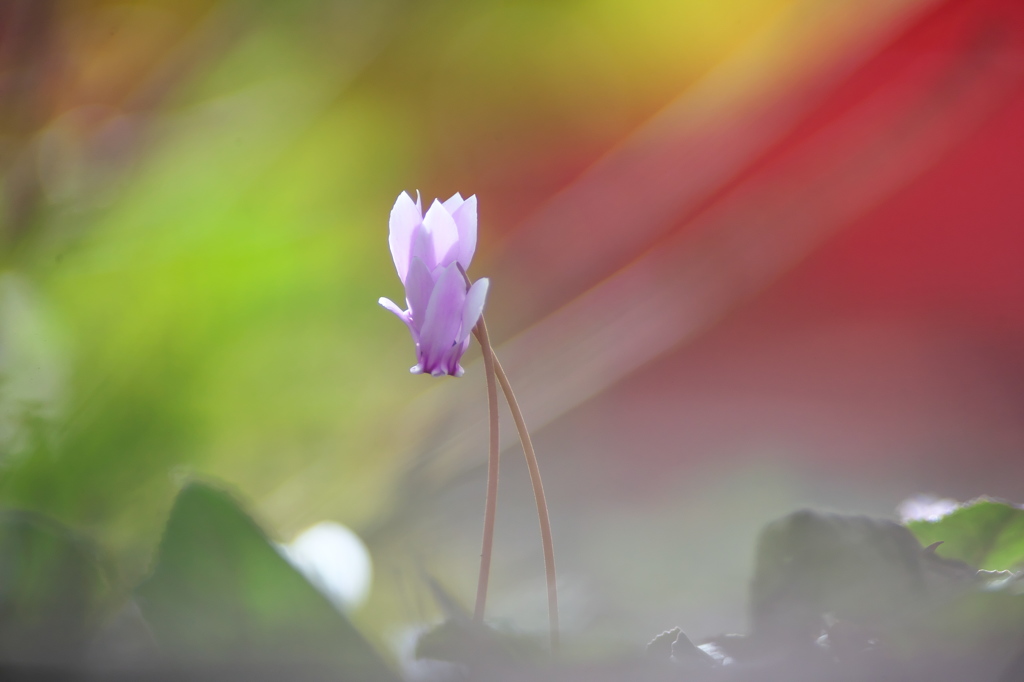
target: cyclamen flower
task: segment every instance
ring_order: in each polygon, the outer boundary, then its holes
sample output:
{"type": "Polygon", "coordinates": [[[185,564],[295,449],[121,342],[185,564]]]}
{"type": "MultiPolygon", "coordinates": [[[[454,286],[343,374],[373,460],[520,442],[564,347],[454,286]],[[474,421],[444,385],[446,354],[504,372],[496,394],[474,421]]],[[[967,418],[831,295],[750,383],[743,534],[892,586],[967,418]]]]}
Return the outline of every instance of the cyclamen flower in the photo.
{"type": "Polygon", "coordinates": [[[415,202],[404,191],[396,201],[390,215],[389,242],[396,270],[405,287],[407,310],[403,310],[389,298],[379,298],[380,305],[397,315],[408,327],[415,343],[418,363],[409,370],[414,374],[428,373],[434,376],[460,376],[465,372],[458,362],[469,347],[471,332],[481,316],[489,283],[486,277],[477,281],[468,289],[460,269],[467,270],[475,252],[477,231],[477,204],[475,195],[464,200],[458,192],[443,203],[435,200],[423,216],[419,193],[415,202]]]}

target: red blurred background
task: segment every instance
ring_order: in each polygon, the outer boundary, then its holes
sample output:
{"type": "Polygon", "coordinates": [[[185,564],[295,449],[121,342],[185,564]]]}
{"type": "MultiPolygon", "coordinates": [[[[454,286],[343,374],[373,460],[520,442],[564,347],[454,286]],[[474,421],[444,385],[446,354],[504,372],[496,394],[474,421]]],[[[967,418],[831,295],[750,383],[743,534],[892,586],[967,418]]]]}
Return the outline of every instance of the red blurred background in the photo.
{"type": "MultiPolygon", "coordinates": [[[[698,628],[734,628],[742,619],[742,594],[721,600],[749,571],[749,546],[761,518],[806,505],[892,516],[898,501],[920,492],[967,500],[983,494],[1024,500],[1024,6],[1019,2],[946,0],[917,7],[779,79],[775,64],[745,81],[779,46],[758,41],[701,79],[604,153],[554,143],[530,168],[500,162],[510,141],[474,136],[453,121],[432,153],[442,160],[433,186],[464,186],[483,195],[483,224],[503,229],[497,245],[485,234],[485,263],[473,266],[495,282],[488,314],[505,358],[547,454],[556,519],[562,513],[563,543],[577,548],[568,568],[590,576],[597,594],[621,589],[648,608],[650,626],[688,620],[698,628]],[[676,583],[670,598],[660,586],[676,583]]],[[[506,479],[523,480],[525,473],[506,462],[506,479]]],[[[529,527],[528,508],[517,521],[529,527]]]]}

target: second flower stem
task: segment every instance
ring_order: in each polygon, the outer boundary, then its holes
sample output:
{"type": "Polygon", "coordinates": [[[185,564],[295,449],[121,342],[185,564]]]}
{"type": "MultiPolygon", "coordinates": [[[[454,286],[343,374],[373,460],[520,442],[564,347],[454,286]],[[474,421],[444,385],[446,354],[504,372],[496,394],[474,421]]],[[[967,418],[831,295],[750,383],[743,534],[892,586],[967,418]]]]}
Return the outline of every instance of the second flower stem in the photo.
{"type": "Polygon", "coordinates": [[[520,437],[531,479],[537,507],[541,532],[547,584],[551,644],[552,652],[557,652],[559,647],[559,627],[555,562],[552,536],[549,515],[539,467],[531,439],[522,413],[507,376],[493,351],[489,348],[498,381],[508,403],[520,437]]]}
{"type": "MultiPolygon", "coordinates": [[[[508,378],[492,348],[483,314],[472,332],[481,346],[485,368],[488,396],[490,434],[483,544],[476,605],[474,616],[477,623],[482,623],[485,607],[491,559],[498,487],[499,452],[497,403],[495,377],[501,387],[513,417],[524,452],[530,476],[537,507],[540,526],[547,584],[551,647],[553,654],[559,650],[559,626],[556,573],[551,526],[538,461],[525,420],[508,378]]],[[[467,290],[472,282],[460,264],[459,268],[466,282],[467,290]]]]}
{"type": "Polygon", "coordinates": [[[489,448],[487,472],[487,486],[481,558],[474,617],[475,623],[482,624],[486,602],[492,553],[498,489],[498,480],[500,453],[499,440],[499,421],[495,369],[496,359],[492,353],[485,322],[482,316],[473,331],[483,350],[487,389],[489,418],[489,448]]]}

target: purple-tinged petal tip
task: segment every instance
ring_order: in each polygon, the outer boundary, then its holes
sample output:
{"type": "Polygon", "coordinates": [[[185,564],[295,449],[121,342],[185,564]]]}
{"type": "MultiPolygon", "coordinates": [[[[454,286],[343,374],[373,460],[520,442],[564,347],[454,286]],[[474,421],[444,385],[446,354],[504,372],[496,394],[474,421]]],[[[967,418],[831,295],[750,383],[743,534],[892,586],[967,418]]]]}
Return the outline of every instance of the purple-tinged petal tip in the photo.
{"type": "Polygon", "coordinates": [[[482,278],[473,283],[466,295],[462,313],[462,327],[457,341],[461,343],[468,337],[479,320],[483,311],[489,286],[489,279],[482,278]]]}
{"type": "Polygon", "coordinates": [[[443,203],[444,208],[452,215],[464,202],[464,200],[459,192],[457,192],[443,203]]]}
{"type": "Polygon", "coordinates": [[[384,297],[380,297],[378,300],[378,304],[387,310],[392,312],[404,320],[408,317],[407,313],[401,309],[398,305],[388,298],[384,297]]]}
{"type": "Polygon", "coordinates": [[[477,242],[477,197],[473,195],[468,198],[453,212],[452,217],[457,226],[458,236],[458,250],[457,259],[464,269],[468,269],[475,253],[477,242]]]}
{"type": "Polygon", "coordinates": [[[408,326],[413,335],[415,341],[419,333],[413,326],[413,319],[409,311],[403,311],[396,303],[385,297],[380,297],[377,303],[387,310],[393,313],[408,326]]]}
{"type": "Polygon", "coordinates": [[[423,224],[430,236],[433,248],[434,260],[437,266],[446,266],[458,258],[459,244],[460,237],[458,228],[452,216],[439,201],[435,200],[428,210],[423,218],[423,224]]]}
{"type": "Polygon", "coordinates": [[[443,270],[434,286],[420,331],[419,360],[425,371],[432,372],[442,365],[449,355],[452,346],[456,344],[461,325],[466,294],[463,278],[456,265],[452,264],[443,270]]]}
{"type": "Polygon", "coordinates": [[[422,223],[422,213],[421,209],[406,192],[402,192],[397,199],[391,211],[389,222],[389,244],[396,269],[400,279],[404,283],[407,274],[415,229],[422,223]]]}

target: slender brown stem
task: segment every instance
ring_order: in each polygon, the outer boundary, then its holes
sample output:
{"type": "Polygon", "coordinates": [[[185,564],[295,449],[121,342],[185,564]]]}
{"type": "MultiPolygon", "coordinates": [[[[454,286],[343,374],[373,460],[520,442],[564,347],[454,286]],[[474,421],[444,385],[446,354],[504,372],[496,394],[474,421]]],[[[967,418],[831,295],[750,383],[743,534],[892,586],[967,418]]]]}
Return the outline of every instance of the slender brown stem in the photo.
{"type": "MultiPolygon", "coordinates": [[[[498,482],[498,417],[494,379],[496,375],[512,414],[524,452],[536,501],[541,532],[547,584],[551,647],[553,653],[559,650],[559,627],[554,550],[549,515],[539,467],[531,438],[522,413],[507,376],[491,346],[483,314],[473,331],[481,347],[487,379],[490,425],[490,445],[488,465],[488,482],[487,505],[485,509],[484,541],[475,615],[476,622],[482,622],[489,572],[498,482]]],[[[461,264],[459,268],[468,288],[473,284],[461,264]]]]}
{"type": "Polygon", "coordinates": [[[492,349],[493,364],[500,384],[513,416],[524,452],[530,475],[536,501],[541,531],[547,584],[551,646],[553,652],[557,652],[559,645],[559,628],[557,598],[555,561],[550,521],[540,471],[535,452],[523,415],[506,374],[492,349]]]}
{"type": "Polygon", "coordinates": [[[481,558],[474,617],[475,623],[482,624],[485,610],[492,553],[498,489],[499,457],[499,423],[497,393],[495,381],[495,364],[496,360],[490,350],[490,344],[485,322],[482,316],[473,331],[484,350],[483,354],[487,387],[489,419],[489,444],[487,478],[487,488],[481,558]]]}

